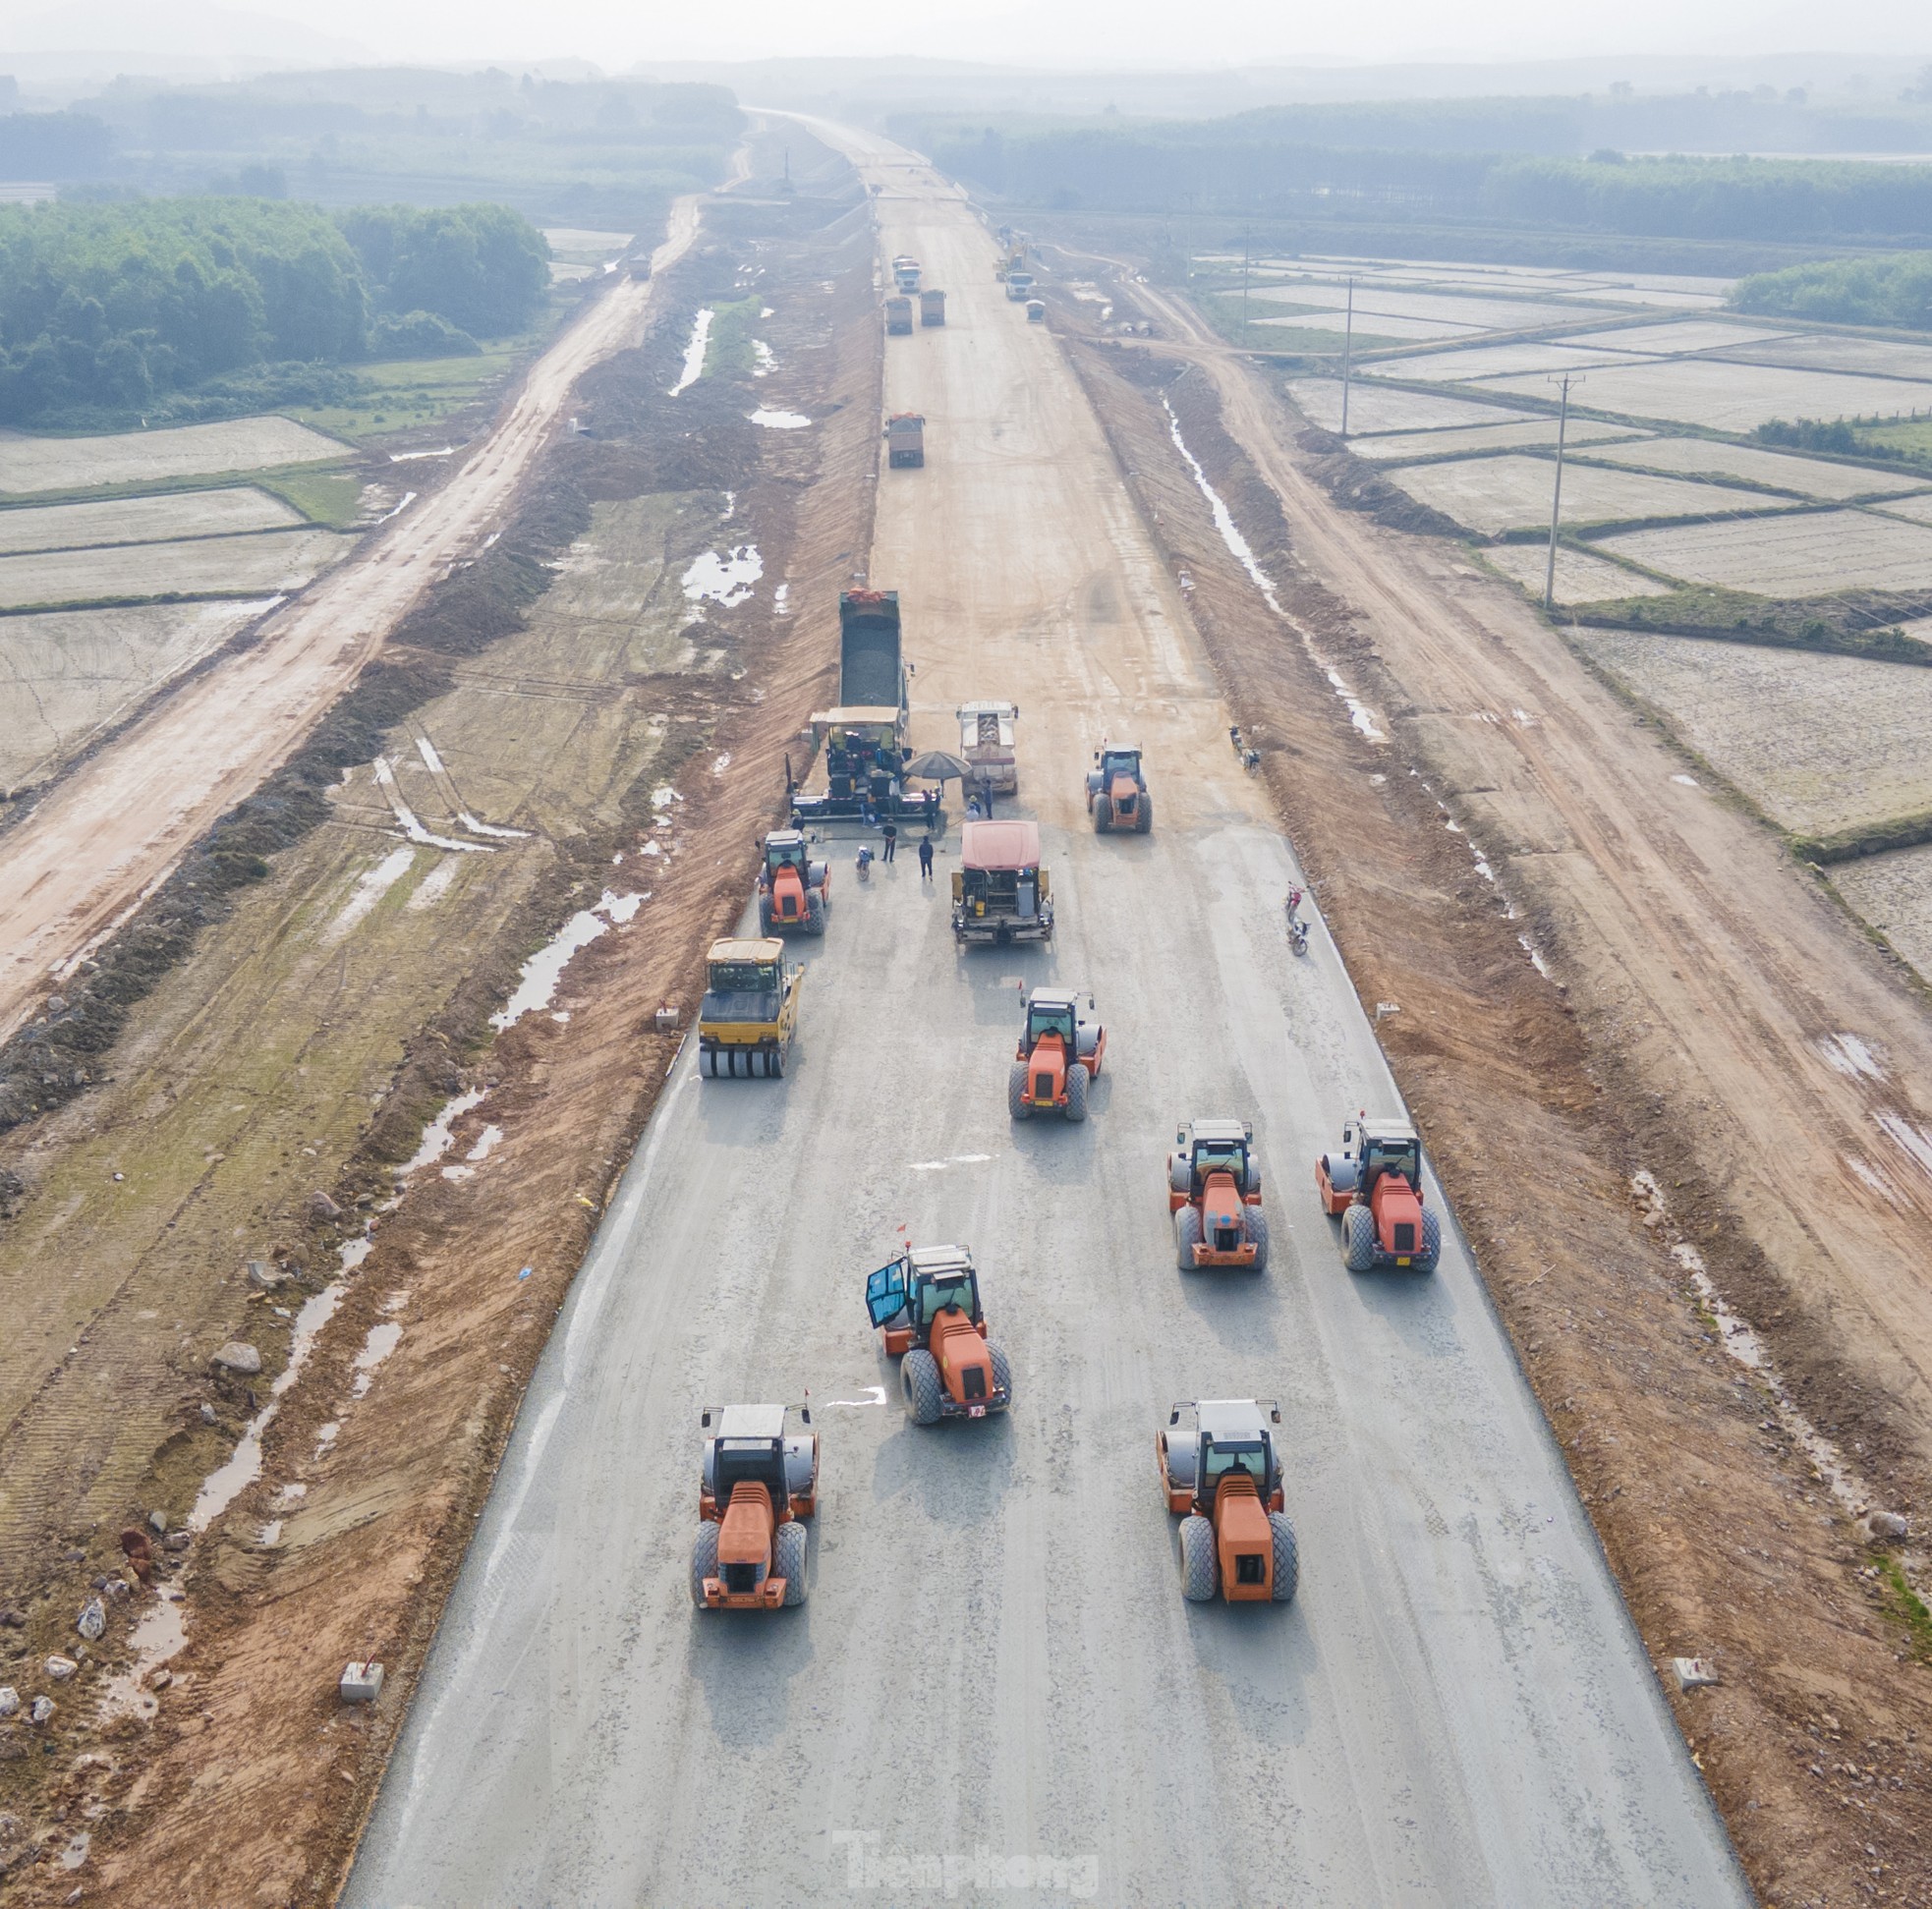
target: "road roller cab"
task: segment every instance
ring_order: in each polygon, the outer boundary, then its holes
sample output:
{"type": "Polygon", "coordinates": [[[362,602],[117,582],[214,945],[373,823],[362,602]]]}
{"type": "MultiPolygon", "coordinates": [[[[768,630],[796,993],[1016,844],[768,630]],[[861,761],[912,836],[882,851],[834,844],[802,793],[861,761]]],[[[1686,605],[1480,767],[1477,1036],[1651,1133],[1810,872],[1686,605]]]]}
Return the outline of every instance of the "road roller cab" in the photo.
{"type": "Polygon", "coordinates": [[[815,935],[824,934],[829,902],[829,864],[811,860],[807,838],[799,829],[771,831],[764,840],[762,866],[757,887],[757,904],[761,932],[767,934],[795,928],[815,935]]]}
{"type": "Polygon", "coordinates": [[[1440,1256],[1440,1218],[1426,1206],[1423,1188],[1423,1154],[1417,1131],[1407,1119],[1369,1119],[1365,1112],[1344,1124],[1341,1150],[1319,1156],[1316,1182],[1326,1212],[1341,1216],[1341,1252],[1349,1271],[1361,1273],[1388,1266],[1434,1271],[1440,1256]]]}
{"type": "MultiPolygon", "coordinates": [[[[1086,1120],[1091,1083],[1100,1073],[1107,1041],[1104,1026],[1081,1012],[1078,993],[1066,989],[1035,988],[1026,997],[1024,1026],[1009,1076],[1009,1114],[1016,1120],[1030,1118],[1036,1112],[1060,1111],[1071,1122],[1086,1120]]],[[[1095,1005],[1091,995],[1085,1004],[1090,1015],[1095,1005]]]]}
{"type": "Polygon", "coordinates": [[[1151,832],[1153,808],[1145,779],[1141,750],[1137,747],[1105,745],[1094,753],[1094,768],[1087,776],[1087,806],[1097,833],[1130,829],[1143,834],[1151,832]]]}
{"type": "Polygon", "coordinates": [[[943,1418],[980,1419],[1008,1408],[1012,1390],[1009,1365],[1000,1349],[990,1343],[970,1248],[959,1246],[913,1248],[868,1276],[866,1294],[869,1317],[880,1332],[886,1356],[901,1358],[901,1390],[906,1411],[916,1424],[931,1425],[943,1418]]]}
{"type": "Polygon", "coordinates": [[[1268,1225],[1261,1207],[1261,1171],[1250,1123],[1224,1119],[1195,1121],[1176,1130],[1176,1150],[1168,1158],[1169,1206],[1175,1227],[1177,1263],[1182,1270],[1225,1265],[1265,1271],[1268,1256],[1268,1225]]]}
{"type": "Polygon", "coordinates": [[[1290,1601],[1298,1584],[1298,1548],[1292,1524],[1285,1514],[1282,1468],[1273,1430],[1280,1424],[1279,1406],[1272,1400],[1178,1401],[1157,1435],[1157,1461],[1168,1510],[1181,1516],[1176,1544],[1184,1596],[1191,1601],[1210,1601],[1218,1592],[1228,1601],[1290,1601]]]}
{"type": "Polygon", "coordinates": [[[1039,826],[1033,819],[1001,819],[967,820],[961,831],[960,869],[953,872],[951,922],[956,940],[966,945],[1051,940],[1054,916],[1048,870],[1042,867],[1039,826]]]}
{"type": "Polygon", "coordinates": [[[807,1597],[807,1536],[803,1522],[815,1513],[821,1451],[808,1405],[758,1404],[704,1408],[702,1415],[701,1523],[691,1567],[691,1596],[699,1609],[771,1609],[802,1604],[807,1597]]]}

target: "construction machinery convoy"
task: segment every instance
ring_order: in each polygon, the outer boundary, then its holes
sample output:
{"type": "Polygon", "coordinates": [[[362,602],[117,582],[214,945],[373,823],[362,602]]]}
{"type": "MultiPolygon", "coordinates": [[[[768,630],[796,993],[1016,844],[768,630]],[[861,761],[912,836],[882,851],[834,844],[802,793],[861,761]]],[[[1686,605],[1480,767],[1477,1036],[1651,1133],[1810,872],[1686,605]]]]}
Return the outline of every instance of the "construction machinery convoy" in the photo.
{"type": "Polygon", "coordinates": [[[1012,1395],[1011,1370],[1001,1349],[990,1343],[970,1248],[952,1245],[912,1249],[867,1277],[867,1311],[888,1357],[899,1357],[903,1406],[915,1425],[930,1426],[944,1418],[981,1419],[1009,1407],[1012,1395]]]}
{"type": "Polygon", "coordinates": [[[804,1523],[816,1510],[820,1463],[819,1435],[812,1430],[809,1405],[755,1404],[702,1409],[703,1444],[699,1531],[693,1553],[690,1577],[692,1600],[701,1609],[774,1609],[806,1602],[808,1540],[804,1523]]]}
{"type": "Polygon", "coordinates": [[[1184,1598],[1197,1603],[1212,1600],[1218,1590],[1227,1601],[1291,1601],[1298,1584],[1298,1546],[1293,1527],[1284,1510],[1283,1467],[1270,1429],[1280,1424],[1279,1407],[1273,1399],[1180,1401],[1172,1406],[1166,1426],[1157,1432],[1157,1457],[1167,1509],[1182,1516],[1177,1535],[1177,1556],[1184,1598]]]}
{"type": "Polygon", "coordinates": [[[1048,872],[1041,865],[1039,824],[1027,819],[968,820],[961,829],[960,869],[953,873],[951,925],[956,940],[963,944],[998,944],[1051,940],[1054,919],[1048,872]]]}
{"type": "Polygon", "coordinates": [[[803,969],[785,966],[783,941],[773,938],[747,939],[727,938],[712,943],[708,960],[707,984],[698,1020],[699,1073],[707,1078],[779,1078],[785,1073],[796,1033],[803,969]]]}
{"type": "Polygon", "coordinates": [[[809,844],[802,830],[788,829],[767,833],[763,846],[763,859],[755,896],[761,933],[769,936],[774,929],[797,928],[817,936],[824,934],[829,904],[829,864],[811,860],[809,844]]]}
{"type": "Polygon", "coordinates": [[[1129,829],[1144,835],[1152,830],[1153,806],[1145,778],[1141,750],[1137,746],[1104,745],[1094,753],[1094,766],[1086,780],[1087,807],[1097,834],[1129,829]]]}
{"type": "Polygon", "coordinates": [[[1183,1271],[1216,1265],[1266,1270],[1270,1233],[1261,1204],[1261,1173],[1250,1122],[1198,1119],[1176,1130],[1176,1150],[1168,1158],[1169,1209],[1173,1217],[1178,1267],[1183,1271]]]}
{"type": "Polygon", "coordinates": [[[974,771],[972,783],[996,795],[1015,795],[1018,790],[1014,728],[1019,712],[1016,703],[993,701],[977,701],[959,704],[955,712],[960,732],[961,756],[974,771]]]}
{"type": "Polygon", "coordinates": [[[1341,1150],[1319,1156],[1315,1174],[1325,1212],[1341,1218],[1340,1245],[1347,1270],[1362,1273],[1390,1266],[1433,1273],[1440,1258],[1440,1217],[1424,1204],[1422,1148],[1414,1125],[1402,1118],[1369,1120],[1365,1112],[1344,1124],[1341,1150]]]}
{"type": "Polygon", "coordinates": [[[895,413],[888,419],[883,434],[886,442],[888,468],[922,468],[925,463],[924,440],[924,418],[915,412],[895,413]]]}
{"type": "MultiPolygon", "coordinates": [[[[1064,989],[1036,987],[1027,995],[1022,1033],[1008,1081],[1008,1110],[1014,1120],[1028,1119],[1036,1112],[1058,1111],[1071,1122],[1086,1120],[1091,1085],[1101,1072],[1107,1042],[1104,1025],[1081,1014],[1078,993],[1064,989]]],[[[1095,1003],[1090,995],[1085,1005],[1091,1014],[1095,1003]]]]}

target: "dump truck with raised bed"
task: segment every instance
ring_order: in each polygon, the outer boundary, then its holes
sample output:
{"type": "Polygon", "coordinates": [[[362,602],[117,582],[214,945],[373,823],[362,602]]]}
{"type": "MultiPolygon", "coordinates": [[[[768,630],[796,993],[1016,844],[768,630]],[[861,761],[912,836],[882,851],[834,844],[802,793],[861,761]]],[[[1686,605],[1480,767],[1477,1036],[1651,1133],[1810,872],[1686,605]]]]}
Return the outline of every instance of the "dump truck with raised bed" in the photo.
{"type": "Polygon", "coordinates": [[[701,1522],[691,1563],[690,1586],[694,1604],[701,1609],[775,1609],[803,1604],[807,1598],[808,1540],[804,1522],[815,1514],[820,1468],[820,1437],[812,1429],[809,1405],[749,1404],[702,1408],[701,1522]]]}
{"type": "Polygon", "coordinates": [[[1087,807],[1097,834],[1126,829],[1145,834],[1151,832],[1153,806],[1146,782],[1141,750],[1135,746],[1104,745],[1094,753],[1094,767],[1086,778],[1087,807]]]}
{"type": "Polygon", "coordinates": [[[1179,1401],[1171,1407],[1167,1424],[1157,1432],[1157,1461],[1168,1512],[1181,1515],[1175,1546],[1184,1597],[1190,1601],[1209,1602],[1218,1593],[1228,1601],[1291,1601],[1298,1584],[1298,1547],[1293,1526],[1285,1512],[1282,1464],[1272,1429],[1280,1425],[1279,1407],[1273,1399],[1179,1401]]]}
{"type": "Polygon", "coordinates": [[[911,335],[914,329],[912,301],[905,295],[888,296],[884,301],[885,328],[888,336],[911,335]]]}
{"type": "Polygon", "coordinates": [[[968,786],[990,788],[994,794],[1014,795],[1018,790],[1014,728],[1019,712],[1016,703],[993,701],[974,701],[957,705],[956,714],[960,732],[960,754],[975,771],[968,786]]]}
{"type": "Polygon", "coordinates": [[[946,322],[944,290],[929,288],[921,291],[919,295],[921,324],[925,327],[943,327],[946,322]]]}
{"type": "Polygon", "coordinates": [[[1042,866],[1038,824],[1028,819],[968,820],[961,829],[960,867],[952,875],[952,928],[958,942],[994,944],[1051,939],[1054,919],[1048,872],[1042,866]]]}
{"type": "Polygon", "coordinates": [[[769,832],[763,843],[763,859],[756,889],[757,911],[762,935],[792,928],[816,935],[824,934],[829,905],[829,863],[812,860],[809,842],[801,830],[789,829],[769,832]]]}
{"type": "Polygon", "coordinates": [[[706,1078],[778,1078],[785,1073],[796,1033],[803,969],[785,965],[783,942],[775,938],[729,938],[712,943],[708,958],[707,985],[698,1017],[699,1073],[706,1078]]]}
{"type": "Polygon", "coordinates": [[[1010,1369],[1004,1353],[990,1341],[970,1248],[959,1246],[914,1247],[867,1277],[867,1312],[888,1357],[899,1357],[902,1397],[907,1414],[917,1425],[932,1425],[945,1418],[981,1419],[1009,1408],[1012,1392],[1010,1369]]]}
{"type": "Polygon", "coordinates": [[[1262,1206],[1261,1170],[1250,1122],[1198,1119],[1176,1130],[1176,1151],[1168,1157],[1169,1207],[1175,1229],[1177,1264],[1182,1271],[1213,1266],[1232,1266],[1264,1271],[1268,1261],[1269,1231],[1262,1206]]]}
{"type": "Polygon", "coordinates": [[[1106,1030],[1098,1020],[1089,1018],[1096,1006],[1090,994],[1083,1014],[1078,993],[1064,988],[1035,987],[1026,996],[1024,1022],[1008,1084],[1009,1115],[1016,1120],[1030,1119],[1035,1113],[1057,1111],[1073,1123],[1086,1120],[1092,1082],[1100,1075],[1106,1047],[1106,1030]]]}
{"type": "Polygon", "coordinates": [[[925,420],[920,414],[907,412],[891,415],[884,428],[888,468],[923,468],[925,461],[923,430],[925,420]]]}
{"type": "Polygon", "coordinates": [[[1325,1212],[1341,1219],[1340,1250],[1349,1271],[1361,1273],[1391,1266],[1433,1273],[1439,1261],[1441,1242],[1440,1218],[1424,1202],[1422,1148],[1414,1125],[1402,1118],[1369,1120],[1365,1112],[1344,1124],[1341,1149],[1319,1156],[1315,1177],[1325,1212]]]}

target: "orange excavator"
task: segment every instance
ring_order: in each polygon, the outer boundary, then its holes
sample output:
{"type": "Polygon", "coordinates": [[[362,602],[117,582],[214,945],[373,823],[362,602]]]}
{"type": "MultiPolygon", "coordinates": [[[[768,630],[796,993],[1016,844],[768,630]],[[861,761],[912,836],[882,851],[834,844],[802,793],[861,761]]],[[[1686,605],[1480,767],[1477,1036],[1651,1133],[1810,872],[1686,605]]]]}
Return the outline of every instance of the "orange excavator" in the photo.
{"type": "Polygon", "coordinates": [[[807,839],[799,829],[772,831],[765,839],[757,894],[760,933],[767,935],[787,928],[798,928],[815,935],[824,934],[829,901],[829,863],[811,861],[807,839]]]}
{"type": "Polygon", "coordinates": [[[806,1602],[808,1540],[804,1523],[816,1510],[820,1458],[819,1436],[811,1428],[810,1405],[758,1404],[704,1408],[700,1529],[691,1563],[691,1596],[699,1609],[773,1609],[806,1602]]]}
{"type": "Polygon", "coordinates": [[[871,1322],[880,1329],[886,1356],[901,1358],[901,1389],[906,1412],[916,1425],[927,1426],[945,1418],[981,1419],[1009,1408],[1012,1391],[1010,1370],[1003,1351],[989,1343],[974,1264],[968,1247],[914,1248],[868,1276],[866,1296],[871,1322]]]}
{"type": "Polygon", "coordinates": [[[1319,1156],[1316,1181],[1326,1213],[1341,1216],[1341,1251],[1348,1271],[1362,1273],[1389,1266],[1433,1273],[1439,1261],[1441,1241],[1440,1217],[1424,1205],[1422,1149],[1415,1127],[1405,1119],[1369,1119],[1365,1112],[1345,1124],[1340,1151],[1319,1156]]]}
{"type": "Polygon", "coordinates": [[[1153,808],[1145,777],[1139,747],[1105,745],[1094,753],[1094,767],[1086,778],[1087,806],[1097,833],[1130,829],[1143,834],[1151,832],[1153,808]]]}
{"type": "MultiPolygon", "coordinates": [[[[1010,1116],[1016,1120],[1028,1119],[1037,1111],[1059,1111],[1072,1123],[1086,1120],[1091,1084],[1101,1071],[1106,1043],[1105,1027],[1082,1016],[1075,991],[1035,987],[1028,996],[1023,1031],[1009,1074],[1008,1102],[1010,1116]]],[[[1091,996],[1087,997],[1089,1012],[1095,1007],[1091,996]]]]}
{"type": "Polygon", "coordinates": [[[1174,1220],[1178,1265],[1183,1271],[1210,1266],[1237,1266],[1263,1272],[1268,1262],[1269,1230],[1261,1206],[1261,1174],[1250,1123],[1227,1120],[1196,1120],[1176,1131],[1176,1151],[1168,1158],[1170,1211],[1174,1220]]]}
{"type": "Polygon", "coordinates": [[[1167,1425],[1157,1432],[1157,1458],[1168,1511],[1182,1515],[1177,1537],[1177,1554],[1184,1598],[1191,1601],[1210,1601],[1218,1591],[1227,1600],[1288,1602],[1298,1585],[1298,1546],[1292,1524],[1285,1512],[1282,1466],[1270,1428],[1280,1424],[1279,1407],[1274,1400],[1178,1401],[1171,1409],[1167,1425]]]}

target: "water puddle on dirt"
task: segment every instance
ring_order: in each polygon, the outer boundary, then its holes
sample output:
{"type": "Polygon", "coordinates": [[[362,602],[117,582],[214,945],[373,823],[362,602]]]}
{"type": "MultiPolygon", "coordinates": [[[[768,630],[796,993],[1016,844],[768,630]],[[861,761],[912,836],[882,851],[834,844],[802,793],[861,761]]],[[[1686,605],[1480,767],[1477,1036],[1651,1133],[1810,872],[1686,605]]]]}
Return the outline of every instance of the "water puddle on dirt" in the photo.
{"type": "Polygon", "coordinates": [[[404,846],[393,851],[380,863],[358,877],[352,896],[324,931],[322,938],[325,944],[337,943],[372,912],[382,898],[413,867],[417,852],[415,846],[404,846]]]}
{"type": "Polygon", "coordinates": [[[400,1322],[390,1320],[377,1323],[370,1327],[354,1363],[355,1376],[352,1387],[352,1397],[358,1400],[368,1395],[376,1370],[393,1352],[402,1335],[403,1327],[400,1322]]]}
{"type": "MultiPolygon", "coordinates": [[[[566,966],[575,954],[604,933],[613,923],[621,926],[632,921],[650,892],[618,894],[606,888],[597,904],[572,916],[555,937],[524,963],[518,984],[503,1008],[491,1017],[491,1026],[501,1032],[525,1016],[549,1008],[566,966]]],[[[659,794],[674,798],[674,792],[662,790],[653,793],[653,807],[659,794]]]]}
{"type": "Polygon", "coordinates": [[[758,378],[767,376],[776,367],[776,361],[770,347],[764,340],[752,339],[751,346],[754,358],[753,375],[758,378]]]}
{"type": "Polygon", "coordinates": [[[681,580],[684,596],[692,602],[710,600],[730,608],[749,599],[763,572],[763,561],[756,545],[749,543],[733,547],[727,554],[708,550],[695,559],[681,580]]]}
{"type": "Polygon", "coordinates": [[[1875,1116],[1881,1129],[1928,1177],[1932,1177],[1932,1134],[1896,1113],[1882,1112],[1875,1116]]]}
{"type": "Polygon", "coordinates": [[[485,1090],[478,1089],[452,1097],[426,1128],[417,1152],[397,1169],[394,1178],[399,1182],[437,1162],[453,1144],[452,1128],[455,1121],[480,1104],[485,1096],[485,1090]]]}
{"type": "Polygon", "coordinates": [[[789,430],[809,427],[813,421],[808,416],[788,411],[762,408],[749,415],[750,421],[765,428],[789,430]]]}
{"type": "Polygon", "coordinates": [[[1856,1036],[1848,1033],[1842,1033],[1820,1039],[1816,1043],[1818,1050],[1830,1066],[1850,1078],[1861,1078],[1877,1082],[1886,1078],[1883,1070],[1864,1041],[1856,1036]]]}
{"type": "Polygon", "coordinates": [[[669,389],[667,396],[676,397],[702,377],[708,347],[709,337],[714,313],[710,308],[703,308],[697,313],[691,337],[687,345],[678,381],[669,389]]]}
{"type": "Polygon", "coordinates": [[[135,1622],[128,1639],[133,1661],[109,1681],[101,1696],[98,1716],[102,1723],[124,1715],[151,1717],[159,1711],[156,1698],[144,1687],[149,1676],[176,1656],[187,1644],[185,1595],[171,1586],[157,1591],[154,1603],[135,1622]]]}
{"type": "Polygon", "coordinates": [[[461,853],[491,853],[485,845],[462,842],[435,834],[425,827],[401,794],[392,765],[386,758],[378,756],[373,762],[374,777],[405,834],[412,842],[461,853]]]}
{"type": "Polygon", "coordinates": [[[454,455],[459,447],[452,445],[447,445],[442,448],[390,454],[389,461],[393,463],[402,463],[418,461],[439,459],[454,455]]]}

